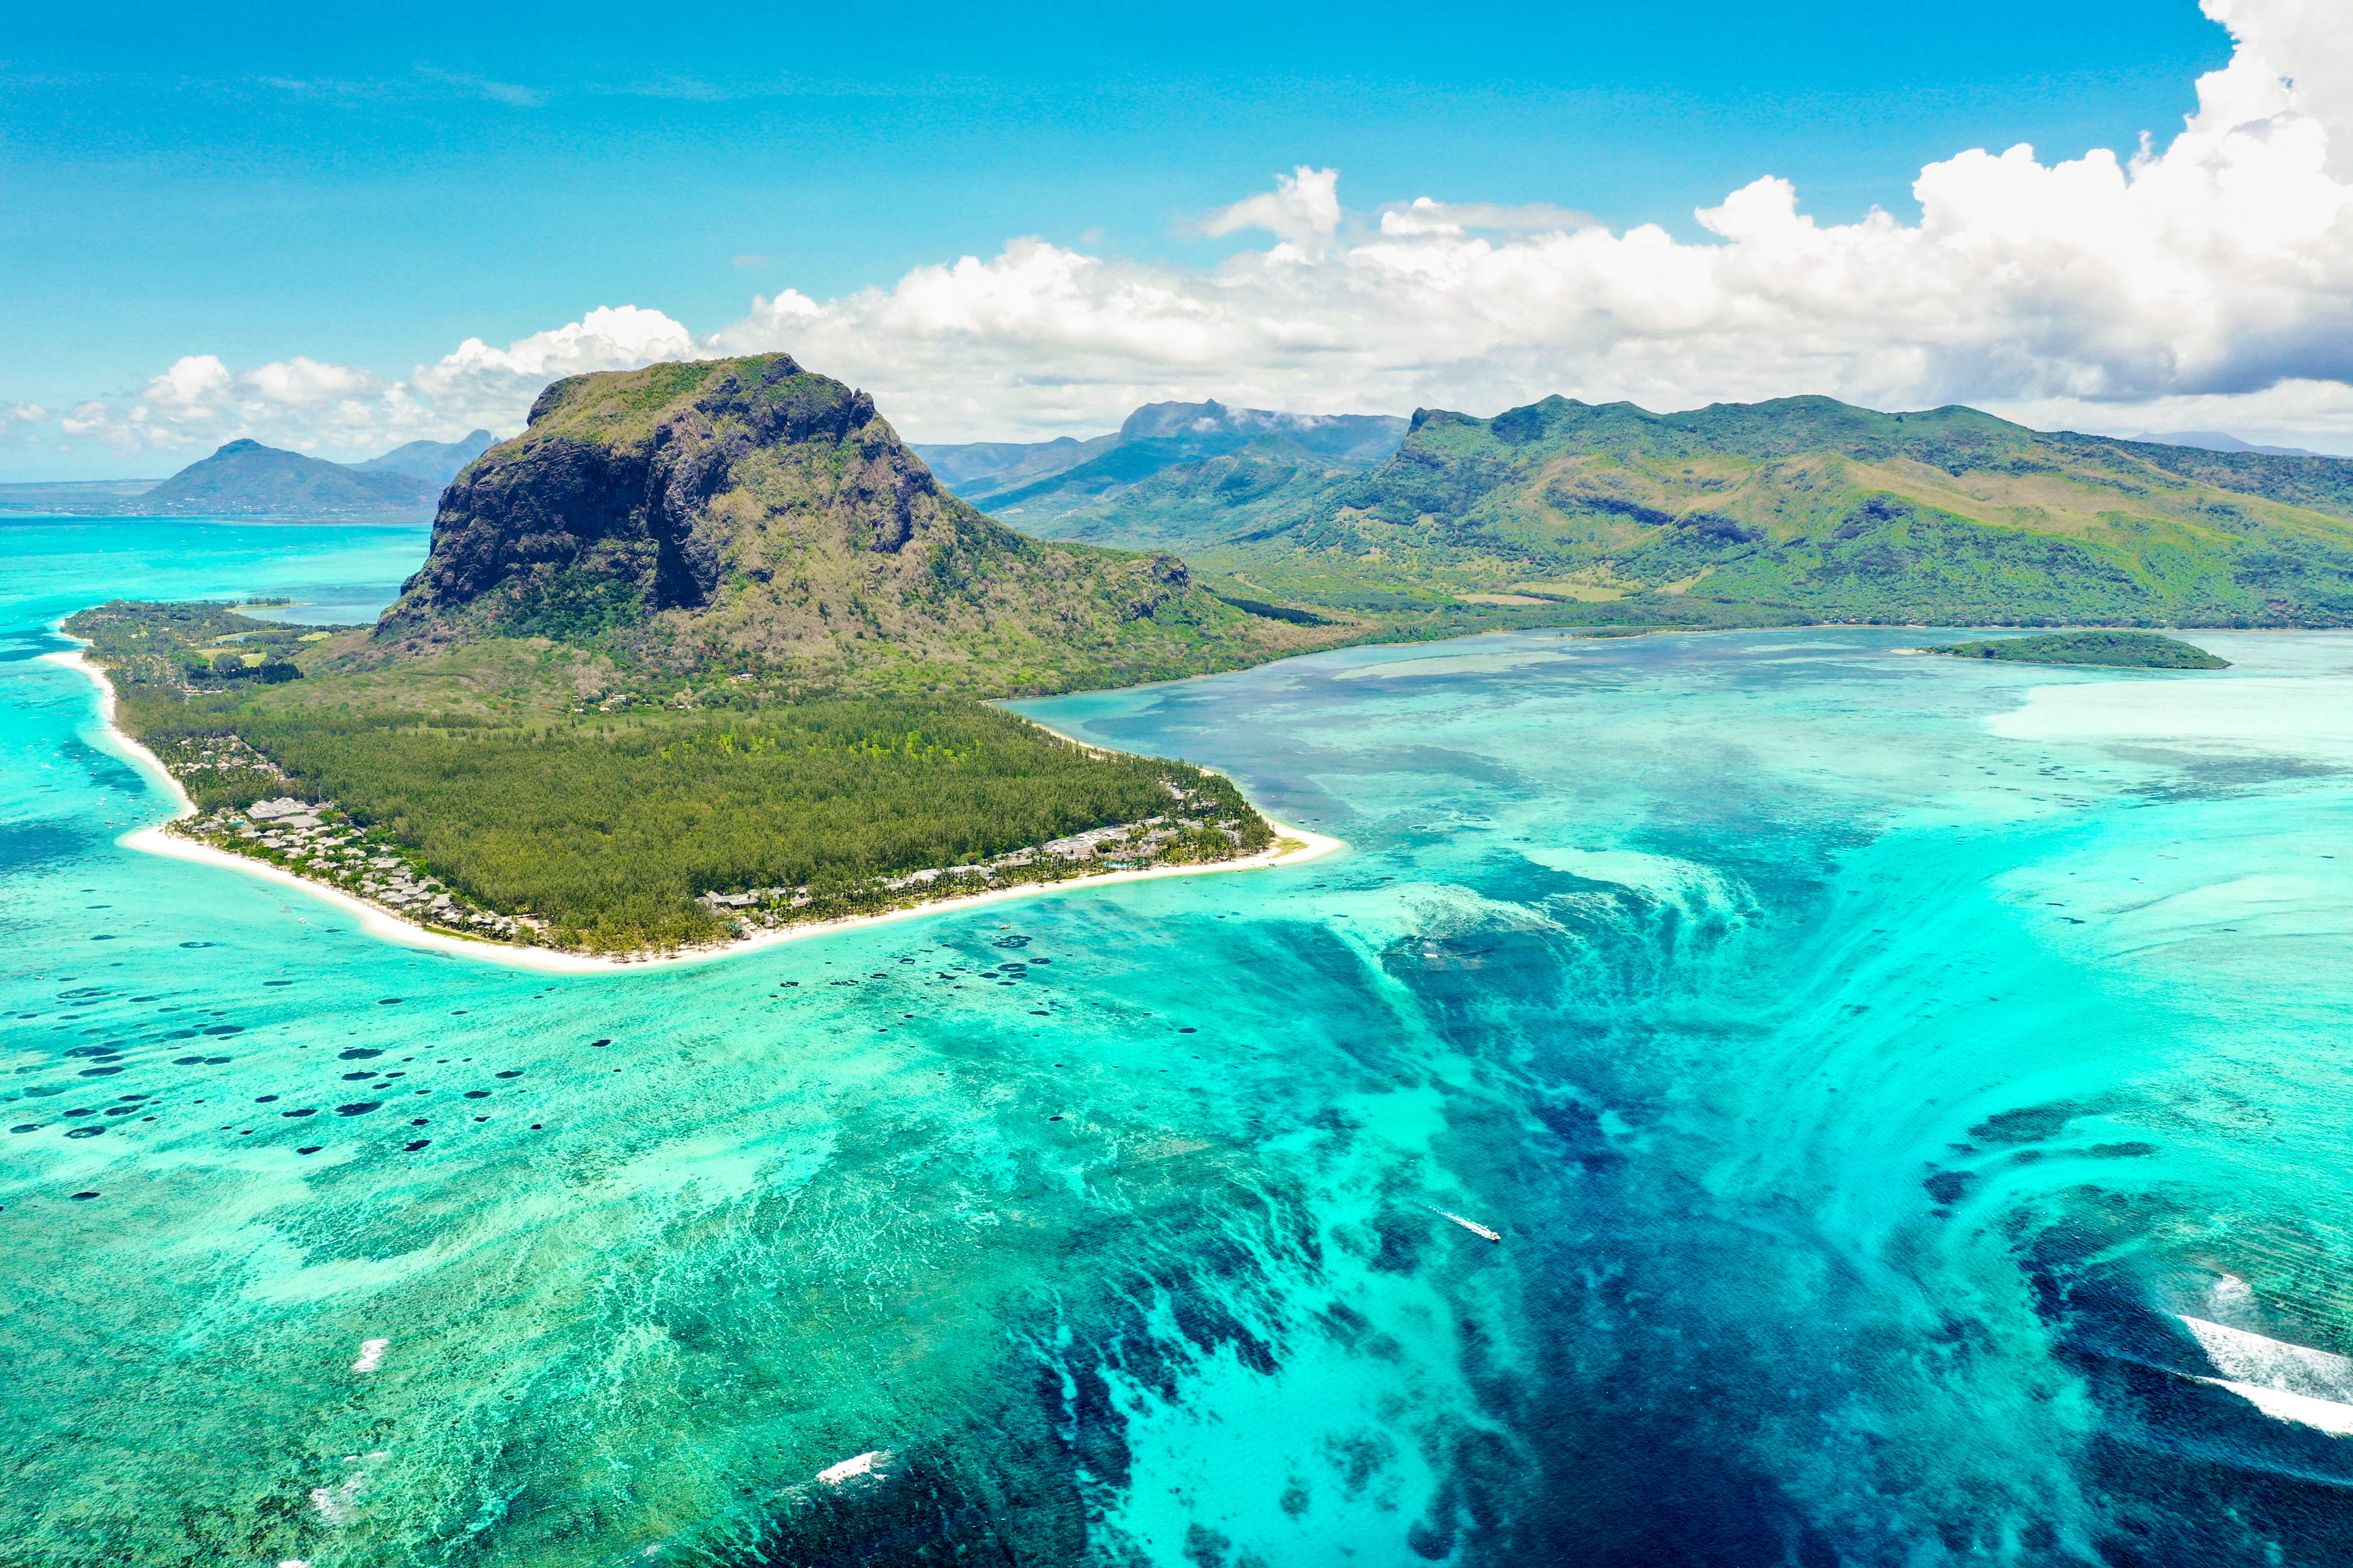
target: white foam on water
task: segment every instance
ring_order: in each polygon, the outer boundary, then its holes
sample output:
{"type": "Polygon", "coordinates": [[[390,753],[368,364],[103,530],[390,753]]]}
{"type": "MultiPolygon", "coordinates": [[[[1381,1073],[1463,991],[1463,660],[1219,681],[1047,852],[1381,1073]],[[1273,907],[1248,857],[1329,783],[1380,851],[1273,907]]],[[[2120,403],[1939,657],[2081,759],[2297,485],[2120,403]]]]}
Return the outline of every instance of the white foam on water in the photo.
{"type": "Polygon", "coordinates": [[[381,1368],[390,1342],[385,1337],[363,1341],[360,1356],[352,1365],[350,1370],[358,1373],[370,1373],[381,1368]]]}
{"type": "Polygon", "coordinates": [[[331,1526],[339,1527],[352,1522],[357,1516],[356,1499],[365,1481],[364,1474],[353,1474],[337,1488],[315,1488],[310,1493],[311,1499],[322,1521],[331,1526]]]}
{"type": "Polygon", "coordinates": [[[2185,1315],[2180,1320],[2191,1330],[2221,1377],[2199,1379],[2238,1394],[2274,1418],[2306,1425],[2335,1435],[2353,1435],[2353,1358],[2275,1340],[2246,1331],[2185,1315]]]}
{"type": "Polygon", "coordinates": [[[831,1486],[839,1486],[856,1477],[871,1475],[891,1458],[889,1450],[870,1450],[820,1470],[815,1478],[818,1482],[831,1486]]]}
{"type": "Polygon", "coordinates": [[[2273,1418],[2308,1426],[2337,1436],[2353,1436],[2353,1406],[2232,1380],[2200,1379],[2248,1400],[2273,1418]]]}
{"type": "Polygon", "coordinates": [[[1731,911],[1745,902],[1739,890],[1715,869],[1692,861],[1635,850],[1620,848],[1591,849],[1571,847],[1514,846],[1523,857],[1546,868],[1588,880],[1620,886],[1679,906],[1693,915],[1731,911]]]}

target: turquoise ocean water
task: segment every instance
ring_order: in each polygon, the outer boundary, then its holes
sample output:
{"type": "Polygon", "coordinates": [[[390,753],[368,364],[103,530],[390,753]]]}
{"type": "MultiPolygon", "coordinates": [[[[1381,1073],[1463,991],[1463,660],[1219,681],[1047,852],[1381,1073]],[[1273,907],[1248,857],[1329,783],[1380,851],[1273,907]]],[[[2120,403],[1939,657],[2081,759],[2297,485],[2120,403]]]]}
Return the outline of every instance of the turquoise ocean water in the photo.
{"type": "Polygon", "coordinates": [[[117,846],[168,802],[98,734],[91,683],[48,661],[56,617],[102,597],[290,594],[293,618],[365,618],[423,555],[422,530],[21,520],[0,525],[0,1563],[61,1564],[1115,1563],[1120,1565],[2327,1563],[2352,1557],[2348,1214],[2353,1214],[2353,637],[2216,633],[2232,671],[2191,677],[1991,668],[1894,652],[1935,635],[1865,628],[1587,641],[1542,633],[1335,653],[1178,685],[1022,705],[1064,731],[1229,769],[1274,814],[1346,838],[1346,854],[1281,871],[1186,878],[990,906],[691,965],[562,978],[388,944],[302,893],[117,846]]]}

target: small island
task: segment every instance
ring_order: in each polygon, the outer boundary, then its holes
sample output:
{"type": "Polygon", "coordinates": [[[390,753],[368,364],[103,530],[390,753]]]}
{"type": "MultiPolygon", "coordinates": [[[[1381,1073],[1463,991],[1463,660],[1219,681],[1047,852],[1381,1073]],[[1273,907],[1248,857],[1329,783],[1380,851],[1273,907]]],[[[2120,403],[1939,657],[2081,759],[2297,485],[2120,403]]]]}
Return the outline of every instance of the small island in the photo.
{"type": "Polygon", "coordinates": [[[2148,631],[2091,630],[1972,641],[1922,650],[1952,657],[2042,664],[2172,669],[2212,669],[2227,668],[2229,662],[2194,645],[2148,631]]]}

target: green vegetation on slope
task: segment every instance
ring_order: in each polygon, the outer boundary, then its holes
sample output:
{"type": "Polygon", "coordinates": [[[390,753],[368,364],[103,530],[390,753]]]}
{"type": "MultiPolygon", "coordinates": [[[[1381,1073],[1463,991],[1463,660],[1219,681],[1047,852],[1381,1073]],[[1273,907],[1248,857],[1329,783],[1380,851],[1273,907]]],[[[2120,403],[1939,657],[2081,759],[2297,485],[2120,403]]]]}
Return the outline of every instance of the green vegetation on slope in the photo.
{"type": "Polygon", "coordinates": [[[444,494],[427,561],[375,631],[375,660],[427,658],[450,643],[538,637],[596,651],[624,671],[723,669],[807,691],[1012,694],[1118,685],[1237,668],[1344,635],[1249,612],[1201,590],[1176,556],[1042,542],[995,522],[941,489],[864,395],[777,354],[568,378],[542,395],[525,433],[480,457],[444,494]]]}
{"type": "Polygon", "coordinates": [[[2228,668],[2228,661],[2191,644],[2149,632],[2093,630],[1967,642],[1931,648],[1929,652],[1962,658],[2047,664],[2161,668],[2206,669],[2228,668]]]}
{"type": "Polygon", "coordinates": [[[1392,625],[1477,595],[1501,621],[1715,624],[1807,619],[1957,624],[2353,625],[2353,461],[2202,450],[2031,431],[1966,407],[1883,415],[1817,397],[1668,414],[1553,398],[1488,419],[1423,410],[1399,450],[1368,473],[1332,473],[1270,444],[1168,469],[1053,521],[1051,532],[1097,542],[1175,550],[1231,596],[1360,614],[1392,625]]]}
{"type": "MultiPolygon", "coordinates": [[[[706,691],[722,708],[633,706],[610,713],[562,707],[585,663],[568,649],[493,642],[435,682],[403,670],[321,675],[285,686],[191,679],[185,653],[240,632],[223,606],[115,603],[68,620],[117,684],[119,723],[156,750],[204,810],[287,795],[332,804],[476,906],[549,921],[548,942],[605,952],[656,948],[724,935],[730,921],[694,902],[699,894],[768,887],[801,889],[794,918],[822,918],[982,885],[943,879],[913,893],[881,883],[910,872],[976,864],[1082,830],[1167,818],[1155,843],[1116,853],[1166,862],[1215,860],[1265,847],[1272,832],[1228,781],[1176,761],[1097,752],[1060,740],[1012,715],[965,698],[888,696],[773,705],[728,682],[706,691]]],[[[989,886],[1079,874],[1100,860],[1045,858],[993,871],[989,886]]],[[[299,628],[269,628],[267,637],[312,635],[299,628]]]]}

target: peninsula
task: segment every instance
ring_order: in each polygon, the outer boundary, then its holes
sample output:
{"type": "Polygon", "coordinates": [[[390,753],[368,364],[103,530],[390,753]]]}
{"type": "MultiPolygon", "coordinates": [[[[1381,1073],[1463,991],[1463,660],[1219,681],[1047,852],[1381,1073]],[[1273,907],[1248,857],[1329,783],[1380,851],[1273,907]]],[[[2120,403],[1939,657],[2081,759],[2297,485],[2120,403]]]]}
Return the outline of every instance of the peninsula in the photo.
{"type": "Polygon", "coordinates": [[[1249,613],[1201,590],[1174,557],[1037,542],[997,524],[940,489],[862,394],[769,355],[571,378],[547,390],[523,435],[473,459],[443,493],[427,563],[376,626],[362,631],[259,623],[229,605],[100,605],[66,621],[114,691],[116,721],[168,770],[191,799],[181,838],[296,875],[455,937],[605,956],[671,952],[816,922],[1080,879],[1253,863],[1294,851],[1227,779],[1176,759],[1136,757],[1073,743],[988,704],[987,699],[1200,674],[1337,640],[1345,631],[1249,613]]]}

